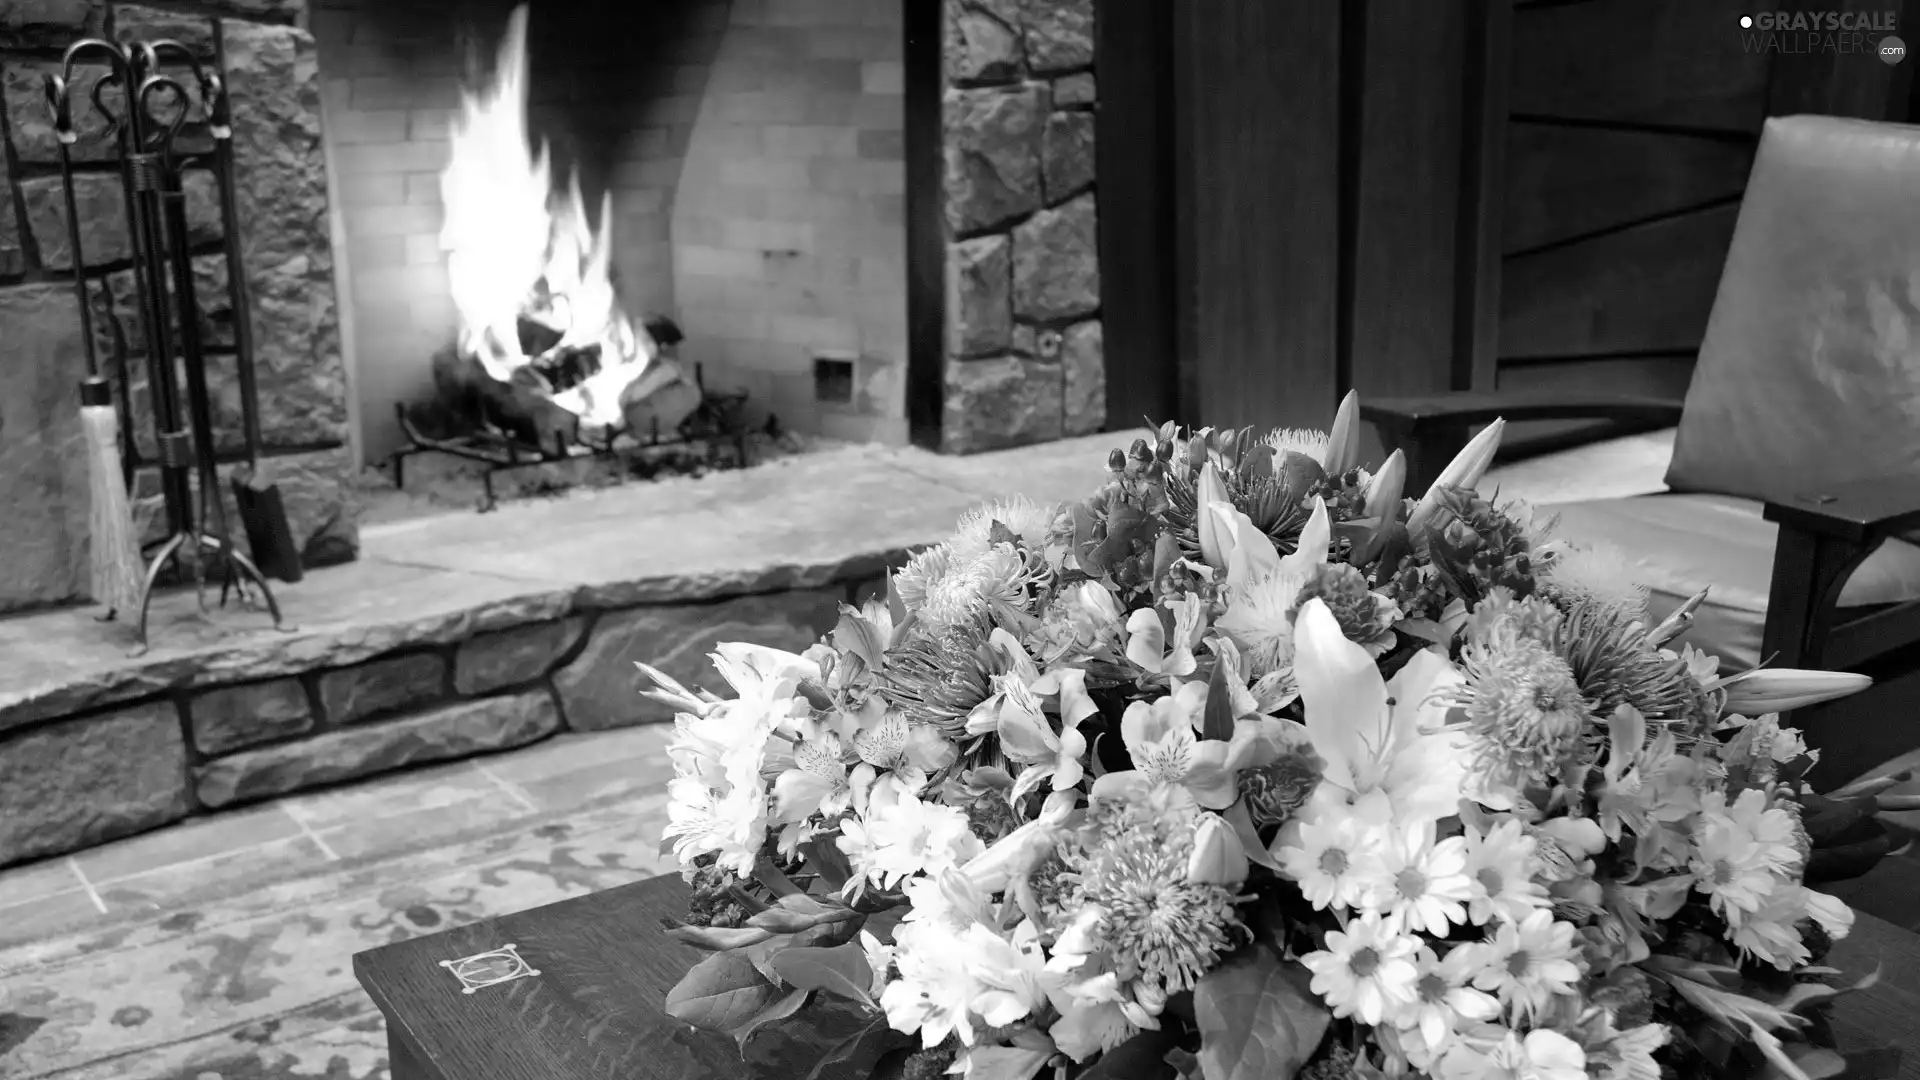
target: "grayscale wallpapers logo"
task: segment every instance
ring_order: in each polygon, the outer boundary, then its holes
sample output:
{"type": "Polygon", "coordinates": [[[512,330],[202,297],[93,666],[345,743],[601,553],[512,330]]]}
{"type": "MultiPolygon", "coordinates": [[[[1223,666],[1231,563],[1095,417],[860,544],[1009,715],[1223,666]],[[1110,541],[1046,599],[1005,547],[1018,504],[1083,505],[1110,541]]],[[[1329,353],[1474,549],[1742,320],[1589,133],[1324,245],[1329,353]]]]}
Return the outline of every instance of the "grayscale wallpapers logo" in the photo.
{"type": "Polygon", "coordinates": [[[1897,12],[1828,11],[1822,12],[1759,12],[1738,17],[1742,50],[1750,54],[1778,53],[1791,55],[1840,54],[1874,55],[1889,66],[1900,63],[1906,56],[1905,42],[1897,35],[1897,12]]]}

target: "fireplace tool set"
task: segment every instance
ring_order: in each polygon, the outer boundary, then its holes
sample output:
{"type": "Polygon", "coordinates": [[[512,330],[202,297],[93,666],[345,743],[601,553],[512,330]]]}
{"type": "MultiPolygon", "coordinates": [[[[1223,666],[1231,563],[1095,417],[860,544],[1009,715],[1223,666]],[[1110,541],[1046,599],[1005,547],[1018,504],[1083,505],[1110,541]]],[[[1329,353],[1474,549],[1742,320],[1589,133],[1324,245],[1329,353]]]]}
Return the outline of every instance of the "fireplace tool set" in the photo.
{"type": "Polygon", "coordinates": [[[90,437],[94,507],[94,599],[106,608],[103,619],[134,612],[138,652],[146,649],[152,592],[168,571],[192,576],[203,613],[209,571],[219,573],[221,606],[231,593],[251,608],[255,587],[277,629],[286,629],[267,577],[293,583],[301,578],[301,562],[278,489],[259,482],[260,417],[244,267],[240,257],[229,102],[218,53],[210,71],[184,45],[166,40],[125,44],[88,38],[67,49],[60,74],[46,76],[45,91],[58,139],[71,258],[88,374],[81,387],[82,410],[91,436],[110,427],[115,387],[100,374],[72,158],[77,139],[76,67],[94,60],[108,67],[86,101],[101,118],[120,173],[167,535],[145,546],[137,545],[126,493],[142,460],[134,433],[125,338],[107,295],[102,307],[114,333],[119,370],[117,436],[90,437]],[[211,163],[220,190],[247,464],[234,472],[234,497],[253,558],[240,551],[230,530],[214,456],[215,427],[193,270],[183,168],[211,163]],[[185,154],[177,145],[195,102],[184,80],[162,72],[163,60],[192,80],[213,139],[212,154],[185,154]]]}

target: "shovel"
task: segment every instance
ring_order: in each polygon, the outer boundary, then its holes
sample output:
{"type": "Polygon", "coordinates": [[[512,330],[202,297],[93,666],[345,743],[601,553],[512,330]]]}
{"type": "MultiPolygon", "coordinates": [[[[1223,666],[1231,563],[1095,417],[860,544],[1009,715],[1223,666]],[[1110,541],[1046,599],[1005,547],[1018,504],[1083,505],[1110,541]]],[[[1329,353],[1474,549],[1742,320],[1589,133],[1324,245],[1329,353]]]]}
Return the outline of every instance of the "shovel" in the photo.
{"type": "MultiPolygon", "coordinates": [[[[223,77],[210,72],[203,76],[203,96],[215,142],[215,164],[223,218],[230,305],[234,316],[234,330],[246,456],[245,464],[233,471],[230,486],[254,562],[263,575],[288,583],[299,582],[303,576],[301,553],[288,520],[281,490],[263,475],[258,464],[261,446],[260,413],[250,311],[240,244],[232,144],[231,112],[223,77]]],[[[224,56],[216,56],[216,64],[224,69],[224,56]]]]}

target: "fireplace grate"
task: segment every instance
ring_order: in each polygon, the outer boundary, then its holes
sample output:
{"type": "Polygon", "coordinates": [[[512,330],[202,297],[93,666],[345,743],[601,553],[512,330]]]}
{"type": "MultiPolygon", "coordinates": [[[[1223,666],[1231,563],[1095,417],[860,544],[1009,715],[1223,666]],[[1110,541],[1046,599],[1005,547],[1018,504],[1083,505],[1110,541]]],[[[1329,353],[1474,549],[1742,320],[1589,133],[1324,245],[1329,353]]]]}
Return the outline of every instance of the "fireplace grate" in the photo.
{"type": "MultiPolygon", "coordinates": [[[[749,464],[749,425],[745,418],[748,395],[745,391],[718,391],[707,389],[700,364],[692,368],[700,394],[700,406],[674,430],[662,432],[656,417],[647,431],[606,432],[600,439],[591,438],[583,428],[570,437],[555,431],[551,445],[540,445],[509,431],[507,425],[485,422],[471,432],[439,438],[423,431],[404,403],[396,403],[396,417],[408,444],[391,453],[390,460],[395,486],[405,490],[405,460],[421,453],[441,453],[481,465],[482,498],[478,508],[483,513],[495,509],[498,503],[493,481],[495,475],[587,457],[616,458],[625,452],[704,442],[711,464],[719,462],[723,447],[730,447],[741,468],[749,464]]],[[[770,414],[764,426],[765,435],[779,436],[777,420],[770,414]]]]}

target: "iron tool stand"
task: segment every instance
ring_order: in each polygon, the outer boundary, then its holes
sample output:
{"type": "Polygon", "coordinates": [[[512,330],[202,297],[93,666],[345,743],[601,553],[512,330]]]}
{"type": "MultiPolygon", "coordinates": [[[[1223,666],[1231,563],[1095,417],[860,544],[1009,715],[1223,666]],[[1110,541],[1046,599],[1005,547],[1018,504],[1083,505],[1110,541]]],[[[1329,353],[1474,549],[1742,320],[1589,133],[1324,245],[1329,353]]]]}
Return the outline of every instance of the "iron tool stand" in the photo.
{"type": "MultiPolygon", "coordinates": [[[[233,543],[214,457],[214,428],[194,283],[181,166],[174,144],[194,103],[184,84],[160,72],[160,56],[177,57],[203,90],[217,87],[187,47],[166,40],[120,45],[92,38],[75,43],[65,54],[61,79],[72,87],[75,65],[90,54],[99,54],[109,67],[90,97],[106,124],[119,159],[135,281],[144,333],[167,535],[153,543],[136,627],[137,655],[148,648],[147,624],[154,589],[167,568],[192,573],[201,612],[208,611],[206,587],[209,562],[219,565],[222,607],[231,592],[248,608],[254,605],[248,586],[256,587],[277,629],[288,630],[265,576],[233,543]],[[108,104],[104,93],[113,86],[122,90],[119,111],[108,104]],[[184,400],[176,374],[176,355],[185,374],[184,400]],[[174,282],[171,298],[166,284],[170,271],[174,282]]],[[[71,139],[74,130],[64,125],[59,135],[71,139]]]]}

